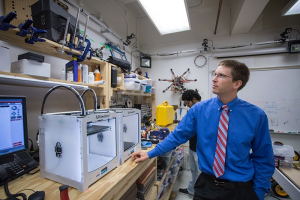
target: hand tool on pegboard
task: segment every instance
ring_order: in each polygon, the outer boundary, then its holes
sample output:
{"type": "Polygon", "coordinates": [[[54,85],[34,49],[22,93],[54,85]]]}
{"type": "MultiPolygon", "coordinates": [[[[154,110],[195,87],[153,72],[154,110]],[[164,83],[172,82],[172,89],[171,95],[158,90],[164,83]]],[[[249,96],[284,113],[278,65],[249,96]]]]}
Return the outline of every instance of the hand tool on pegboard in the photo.
{"type": "MultiPolygon", "coordinates": [[[[15,12],[18,16],[11,24],[17,27],[19,24],[24,23],[24,21],[28,19],[32,19],[31,6],[32,5],[38,1],[38,0],[15,0],[14,1],[10,0],[4,0],[4,14],[6,15],[11,12],[15,12]]],[[[62,2],[57,0],[54,0],[54,2],[58,4],[60,6],[67,11],[68,11],[68,6],[62,2]]]]}
{"type": "Polygon", "coordinates": [[[13,0],[4,0],[4,14],[6,15],[11,12],[13,11],[14,12],[18,15],[17,17],[11,24],[17,27],[20,24],[25,22],[25,20],[30,19],[32,19],[31,14],[31,5],[37,2],[39,0],[29,0],[23,1],[17,0],[11,1],[13,0]]]}

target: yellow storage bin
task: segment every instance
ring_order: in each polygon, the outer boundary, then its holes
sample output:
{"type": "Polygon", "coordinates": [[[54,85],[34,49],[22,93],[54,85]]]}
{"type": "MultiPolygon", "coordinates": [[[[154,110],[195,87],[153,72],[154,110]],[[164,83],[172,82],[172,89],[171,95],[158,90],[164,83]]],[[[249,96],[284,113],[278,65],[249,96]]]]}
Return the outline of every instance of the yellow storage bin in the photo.
{"type": "Polygon", "coordinates": [[[158,105],[156,109],[156,124],[159,126],[166,126],[173,123],[173,106],[170,106],[167,101],[165,101],[161,104],[163,105],[158,105]]]}

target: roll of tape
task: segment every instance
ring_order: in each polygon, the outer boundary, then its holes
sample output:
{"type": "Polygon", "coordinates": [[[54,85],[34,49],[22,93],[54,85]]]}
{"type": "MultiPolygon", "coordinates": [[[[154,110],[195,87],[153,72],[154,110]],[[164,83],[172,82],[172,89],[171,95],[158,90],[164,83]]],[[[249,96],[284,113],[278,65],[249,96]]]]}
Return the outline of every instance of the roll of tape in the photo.
{"type": "Polygon", "coordinates": [[[94,84],[98,85],[102,85],[106,83],[105,82],[104,80],[99,80],[101,81],[94,81],[94,84]]]}
{"type": "Polygon", "coordinates": [[[117,77],[117,84],[121,84],[122,78],[121,77],[117,77]]]}

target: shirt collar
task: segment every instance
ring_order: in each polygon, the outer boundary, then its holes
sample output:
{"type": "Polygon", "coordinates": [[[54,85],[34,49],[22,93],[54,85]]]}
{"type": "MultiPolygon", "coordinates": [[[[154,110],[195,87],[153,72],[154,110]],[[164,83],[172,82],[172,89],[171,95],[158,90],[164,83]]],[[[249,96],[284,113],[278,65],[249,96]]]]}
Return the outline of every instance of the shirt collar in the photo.
{"type": "MultiPolygon", "coordinates": [[[[239,101],[240,100],[237,96],[236,98],[232,100],[232,101],[227,104],[229,111],[232,111],[239,101]]],[[[218,106],[217,105],[218,109],[218,110],[222,110],[223,103],[220,101],[218,97],[216,97],[216,102],[218,106]]]]}

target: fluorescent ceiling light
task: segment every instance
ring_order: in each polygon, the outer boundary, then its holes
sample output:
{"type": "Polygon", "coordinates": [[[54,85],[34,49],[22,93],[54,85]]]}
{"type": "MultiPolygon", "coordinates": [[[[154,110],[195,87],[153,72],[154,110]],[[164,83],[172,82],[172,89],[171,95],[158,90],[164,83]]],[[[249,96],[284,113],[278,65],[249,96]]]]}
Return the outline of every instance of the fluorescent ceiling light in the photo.
{"type": "Polygon", "coordinates": [[[237,57],[246,56],[263,55],[271,54],[282,53],[287,53],[288,51],[287,47],[278,47],[276,48],[272,48],[260,49],[256,49],[245,51],[238,51],[230,52],[216,53],[212,56],[215,58],[224,58],[237,57]]]}
{"type": "Polygon", "coordinates": [[[190,30],[190,27],[188,15],[187,8],[185,0],[138,0],[138,1],[142,7],[154,24],[160,33],[162,35],[177,32],[183,31],[190,30]]]}
{"type": "Polygon", "coordinates": [[[300,14],[300,1],[298,0],[291,0],[283,9],[281,13],[286,16],[287,15],[291,15],[300,14]]]}

